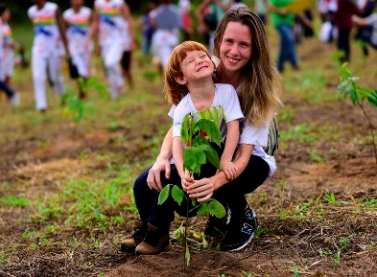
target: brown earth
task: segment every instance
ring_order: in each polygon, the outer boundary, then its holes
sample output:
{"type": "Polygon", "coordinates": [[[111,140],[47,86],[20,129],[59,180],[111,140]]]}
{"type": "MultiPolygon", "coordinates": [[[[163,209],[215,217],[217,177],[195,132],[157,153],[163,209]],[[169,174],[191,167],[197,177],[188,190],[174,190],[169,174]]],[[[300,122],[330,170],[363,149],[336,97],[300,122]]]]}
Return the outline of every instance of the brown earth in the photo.
{"type": "MultiPolygon", "coordinates": [[[[211,249],[197,249],[201,244],[194,236],[190,235],[191,265],[187,273],[182,271],[183,259],[181,242],[173,240],[166,251],[157,256],[136,256],[118,252],[119,243],[124,236],[132,232],[132,224],[104,230],[69,229],[49,238],[51,245],[32,250],[18,238],[25,229],[38,230],[42,226],[28,217],[35,212],[29,208],[7,208],[0,205],[0,250],[13,248],[7,262],[0,265],[0,277],[90,276],[131,277],[159,276],[164,277],[193,276],[317,276],[377,276],[377,215],[376,204],[369,210],[365,203],[377,199],[377,166],[371,141],[366,139],[357,140],[358,136],[369,137],[367,123],[358,110],[346,101],[327,102],[314,104],[302,97],[287,91],[283,94],[286,108],[296,108],[292,122],[281,120],[279,127],[283,131],[308,121],[318,127],[325,125],[329,126],[328,135],[324,137],[317,137],[311,142],[291,140],[282,142],[276,155],[279,171],[273,176],[248,199],[255,210],[262,230],[247,248],[239,253],[224,253],[211,249]],[[89,237],[96,237],[101,245],[95,249],[84,244],[89,237]],[[334,192],[336,203],[323,202],[325,195],[334,192]],[[81,248],[73,248],[70,243],[74,235],[82,244],[81,248]],[[312,149],[321,160],[314,161],[312,149]],[[342,136],[332,137],[331,132],[338,134],[340,128],[342,136]],[[300,208],[311,202],[307,209],[300,208]]],[[[34,199],[41,195],[61,191],[63,176],[94,178],[93,172],[105,171],[108,162],[90,158],[97,153],[124,153],[123,158],[116,160],[115,164],[142,162],[152,158],[151,145],[144,146],[139,143],[140,136],[146,141],[152,140],[157,129],[162,126],[167,127],[167,120],[163,115],[145,120],[141,129],[136,125],[111,131],[104,129],[78,131],[75,135],[68,132],[58,133],[57,128],[68,130],[67,126],[54,126],[50,124],[48,130],[42,133],[27,130],[21,140],[10,139],[0,146],[0,164],[2,191],[11,190],[19,195],[34,199]],[[116,141],[120,135],[128,140],[125,145],[116,141]],[[85,153],[89,158],[78,159],[79,153],[85,153]],[[13,189],[9,184],[17,183],[23,185],[13,189]],[[39,142],[41,138],[47,142],[42,147],[39,142]]],[[[203,230],[205,219],[198,218],[191,221],[191,229],[195,231],[203,230]]],[[[124,112],[125,117],[145,111],[147,106],[124,112]]],[[[326,94],[336,93],[331,77],[326,94]]],[[[377,117],[377,109],[368,107],[368,112],[375,121],[377,117]]],[[[172,231],[180,225],[182,218],[176,218],[172,231]]],[[[375,54],[368,63],[374,66],[377,59],[375,54]]],[[[305,48],[301,53],[302,57],[311,52],[305,48]]],[[[121,203],[130,204],[130,200],[125,196],[121,203]]],[[[323,45],[315,44],[317,48],[326,51],[323,45]]],[[[166,111],[169,105],[162,104],[166,111]]],[[[376,73],[370,78],[375,81],[376,73]]],[[[135,169],[134,176],[140,171],[135,169]]]]}

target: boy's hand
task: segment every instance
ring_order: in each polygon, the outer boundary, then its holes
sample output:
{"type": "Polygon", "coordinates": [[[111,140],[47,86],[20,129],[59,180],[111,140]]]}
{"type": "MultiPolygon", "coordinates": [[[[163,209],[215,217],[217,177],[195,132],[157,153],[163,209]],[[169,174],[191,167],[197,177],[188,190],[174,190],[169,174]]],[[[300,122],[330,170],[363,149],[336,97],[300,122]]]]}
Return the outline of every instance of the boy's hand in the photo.
{"type": "Polygon", "coordinates": [[[191,174],[186,170],[185,171],[184,176],[181,180],[182,188],[184,191],[185,192],[187,193],[187,191],[189,187],[194,181],[193,175],[191,174]]]}
{"type": "Polygon", "coordinates": [[[231,181],[235,179],[237,172],[238,169],[237,168],[233,162],[229,161],[223,161],[221,162],[220,163],[220,168],[224,173],[227,179],[227,180],[231,181]]]}

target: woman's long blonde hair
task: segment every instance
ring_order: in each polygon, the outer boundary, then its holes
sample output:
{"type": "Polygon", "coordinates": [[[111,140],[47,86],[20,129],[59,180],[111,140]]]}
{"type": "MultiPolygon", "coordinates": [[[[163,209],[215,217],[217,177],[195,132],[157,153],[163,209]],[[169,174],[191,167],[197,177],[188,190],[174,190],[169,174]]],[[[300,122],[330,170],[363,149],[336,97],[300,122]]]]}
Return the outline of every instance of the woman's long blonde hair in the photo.
{"type": "Polygon", "coordinates": [[[165,91],[168,101],[172,104],[177,105],[180,101],[188,92],[186,85],[179,84],[176,80],[177,77],[183,77],[182,71],[180,67],[182,60],[186,58],[188,52],[195,51],[202,51],[206,53],[210,58],[210,54],[204,45],[194,41],[185,41],[174,48],[168,60],[165,72],[165,91]]]}
{"type": "MultiPolygon", "coordinates": [[[[280,100],[280,87],[275,90],[274,83],[276,80],[280,86],[280,78],[275,66],[271,59],[270,50],[265,27],[262,21],[257,14],[246,8],[241,8],[237,9],[232,9],[226,12],[219,23],[214,36],[214,54],[219,58],[220,48],[225,30],[229,22],[237,22],[249,27],[252,39],[252,54],[249,61],[241,70],[242,78],[239,96],[242,109],[246,118],[253,124],[260,127],[265,126],[273,117],[277,110],[278,106],[282,104],[280,100]]],[[[218,70],[221,70],[221,62],[218,70]]]]}

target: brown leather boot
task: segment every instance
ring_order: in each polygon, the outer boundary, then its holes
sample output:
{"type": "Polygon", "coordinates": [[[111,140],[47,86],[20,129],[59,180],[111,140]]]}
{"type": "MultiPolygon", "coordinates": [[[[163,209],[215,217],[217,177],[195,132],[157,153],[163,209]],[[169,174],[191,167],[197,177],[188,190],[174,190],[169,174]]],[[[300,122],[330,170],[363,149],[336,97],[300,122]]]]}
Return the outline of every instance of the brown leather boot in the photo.
{"type": "Polygon", "coordinates": [[[143,241],[146,234],[147,234],[148,230],[146,225],[143,226],[143,222],[138,220],[134,229],[134,233],[129,237],[124,240],[121,244],[120,249],[123,252],[130,253],[134,253],[137,246],[138,245],[143,241]]]}
{"type": "Polygon", "coordinates": [[[166,248],[169,243],[169,230],[170,228],[165,229],[167,230],[162,230],[153,225],[149,223],[148,224],[148,231],[143,241],[139,244],[137,246],[135,250],[135,254],[146,255],[153,255],[161,253],[166,248]]]}

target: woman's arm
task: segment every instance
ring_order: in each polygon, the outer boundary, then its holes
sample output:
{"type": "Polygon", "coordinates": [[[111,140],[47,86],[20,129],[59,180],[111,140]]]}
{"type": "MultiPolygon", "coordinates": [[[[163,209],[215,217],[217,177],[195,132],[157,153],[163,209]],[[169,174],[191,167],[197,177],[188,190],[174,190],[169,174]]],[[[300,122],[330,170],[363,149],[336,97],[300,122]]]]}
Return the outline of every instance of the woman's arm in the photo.
{"type": "MultiPolygon", "coordinates": [[[[209,178],[204,178],[199,180],[195,180],[190,186],[187,191],[190,198],[198,198],[198,202],[203,202],[209,199],[213,195],[213,191],[228,183],[229,182],[226,178],[225,174],[221,170],[213,176],[209,178]]],[[[237,169],[236,179],[244,171],[249,162],[254,146],[246,144],[240,144],[235,156],[234,164],[235,164],[238,170],[237,169]]]]}
{"type": "Polygon", "coordinates": [[[149,171],[147,179],[148,186],[152,189],[159,191],[162,189],[161,181],[160,176],[161,172],[165,172],[165,176],[168,180],[170,178],[171,168],[169,161],[172,156],[172,152],[173,140],[172,133],[173,129],[171,126],[165,137],[162,143],[159,155],[157,157],[155,162],[149,171]]]}

